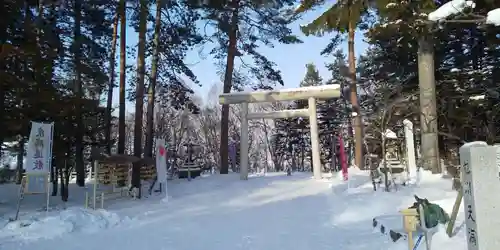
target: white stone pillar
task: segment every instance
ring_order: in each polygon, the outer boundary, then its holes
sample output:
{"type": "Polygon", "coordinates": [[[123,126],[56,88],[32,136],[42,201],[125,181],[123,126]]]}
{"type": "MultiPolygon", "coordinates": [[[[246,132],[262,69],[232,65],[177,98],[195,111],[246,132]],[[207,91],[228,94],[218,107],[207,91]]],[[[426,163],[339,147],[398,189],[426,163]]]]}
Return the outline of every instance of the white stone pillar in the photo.
{"type": "Polygon", "coordinates": [[[310,97],[308,100],[309,115],[310,125],[311,147],[312,151],[313,171],[314,177],[316,179],[322,179],[321,166],[320,157],[319,140],[317,120],[316,98],[310,97]]]}
{"type": "Polygon", "coordinates": [[[405,140],[407,157],[407,164],[409,175],[410,181],[412,180],[416,180],[417,178],[417,168],[415,154],[414,134],[413,127],[413,123],[407,119],[406,118],[403,122],[404,126],[405,140]]]}
{"type": "Polygon", "coordinates": [[[500,236],[497,229],[500,228],[500,216],[498,216],[500,205],[500,200],[496,195],[500,193],[500,187],[499,174],[496,155],[497,151],[497,147],[487,145],[483,142],[474,142],[463,145],[460,149],[460,158],[465,218],[466,232],[465,230],[468,250],[485,250],[500,249],[500,236]]]}
{"type": "Polygon", "coordinates": [[[249,160],[248,158],[249,144],[248,139],[249,141],[248,120],[247,116],[248,114],[248,103],[242,103],[241,106],[241,124],[240,147],[240,179],[243,180],[247,180],[248,178],[248,164],[249,160]]]}

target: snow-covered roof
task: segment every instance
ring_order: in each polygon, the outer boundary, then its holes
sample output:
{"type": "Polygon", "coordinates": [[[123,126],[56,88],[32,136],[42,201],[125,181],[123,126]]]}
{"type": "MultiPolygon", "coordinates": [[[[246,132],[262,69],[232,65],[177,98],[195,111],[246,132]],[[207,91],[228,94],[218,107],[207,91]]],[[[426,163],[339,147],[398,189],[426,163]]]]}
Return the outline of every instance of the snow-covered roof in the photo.
{"type": "Polygon", "coordinates": [[[396,134],[396,133],[389,129],[386,129],[385,133],[384,134],[385,138],[390,139],[396,139],[398,138],[396,134]]]}

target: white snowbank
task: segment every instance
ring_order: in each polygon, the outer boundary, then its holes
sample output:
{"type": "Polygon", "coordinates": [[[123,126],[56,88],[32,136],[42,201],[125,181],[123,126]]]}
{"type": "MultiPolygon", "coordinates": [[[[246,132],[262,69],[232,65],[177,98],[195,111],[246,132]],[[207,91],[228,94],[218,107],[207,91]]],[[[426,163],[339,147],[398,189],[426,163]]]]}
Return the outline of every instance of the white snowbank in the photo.
{"type": "MultiPolygon", "coordinates": [[[[394,226],[388,225],[389,229],[401,229],[401,216],[398,211],[413,204],[415,194],[432,202],[441,205],[447,212],[451,212],[457,193],[451,190],[451,181],[422,170],[422,180],[419,185],[401,186],[394,192],[373,191],[369,173],[352,167],[349,171],[349,183],[332,178],[330,182],[320,182],[310,179],[311,173],[293,173],[291,177],[283,173],[269,173],[265,176],[252,178],[247,181],[239,181],[239,174],[216,175],[191,181],[169,182],[169,194],[173,196],[167,205],[159,201],[126,203],[127,206],[116,211],[122,218],[127,215],[137,218],[122,229],[123,224],[91,234],[67,234],[62,237],[46,240],[28,241],[18,238],[11,240],[0,237],[0,249],[17,250],[85,250],[98,249],[115,250],[150,249],[181,250],[220,249],[262,250],[275,249],[300,250],[308,249],[321,250],[398,250],[407,249],[407,243],[403,239],[394,244],[388,237],[372,227],[373,218],[395,218],[394,226]]],[[[466,230],[462,228],[465,213],[461,211],[455,224],[458,235],[450,239],[442,229],[432,238],[432,249],[447,250],[466,250],[466,230]]],[[[91,213],[91,218],[102,216],[102,211],[84,211],[78,213],[91,213]]],[[[49,226],[41,230],[52,230],[49,226]]]]}
{"type": "Polygon", "coordinates": [[[455,15],[460,13],[464,11],[464,10],[468,8],[472,8],[476,7],[474,1],[462,0],[453,0],[449,2],[448,2],[429,14],[428,16],[428,20],[433,21],[437,21],[445,19],[452,15],[455,15]]]}
{"type": "Polygon", "coordinates": [[[69,208],[54,216],[50,216],[40,219],[21,220],[8,223],[4,228],[0,230],[0,238],[9,237],[20,238],[26,240],[48,239],[58,237],[71,232],[79,232],[90,233],[117,226],[123,224],[121,223],[131,220],[126,216],[123,220],[115,213],[104,210],[91,210],[80,208],[69,208]]]}
{"type": "Polygon", "coordinates": [[[475,147],[482,147],[487,146],[487,143],[483,141],[472,141],[474,142],[470,142],[466,143],[460,147],[460,149],[464,148],[475,147]]]}
{"type": "Polygon", "coordinates": [[[489,24],[495,25],[496,26],[500,26],[500,8],[498,8],[493,10],[492,10],[487,13],[486,23],[489,24]]]}

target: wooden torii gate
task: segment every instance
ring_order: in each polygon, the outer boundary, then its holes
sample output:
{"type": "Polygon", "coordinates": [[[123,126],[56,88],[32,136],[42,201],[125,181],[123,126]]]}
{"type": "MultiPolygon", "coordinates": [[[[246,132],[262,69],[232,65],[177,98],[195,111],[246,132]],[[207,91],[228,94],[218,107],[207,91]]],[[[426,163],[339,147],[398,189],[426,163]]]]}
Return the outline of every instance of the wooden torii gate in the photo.
{"type": "Polygon", "coordinates": [[[317,120],[316,99],[323,99],[338,98],[341,94],[340,84],[330,84],[332,85],[313,86],[297,88],[266,91],[243,92],[227,93],[219,95],[219,104],[241,104],[241,127],[240,150],[240,179],[244,180],[248,180],[248,156],[249,142],[248,119],[270,119],[300,117],[309,117],[310,124],[311,142],[313,166],[313,171],[315,179],[321,179],[321,168],[317,120]],[[257,103],[302,100],[308,100],[308,109],[283,110],[279,111],[262,112],[248,113],[248,103],[257,103]]]}

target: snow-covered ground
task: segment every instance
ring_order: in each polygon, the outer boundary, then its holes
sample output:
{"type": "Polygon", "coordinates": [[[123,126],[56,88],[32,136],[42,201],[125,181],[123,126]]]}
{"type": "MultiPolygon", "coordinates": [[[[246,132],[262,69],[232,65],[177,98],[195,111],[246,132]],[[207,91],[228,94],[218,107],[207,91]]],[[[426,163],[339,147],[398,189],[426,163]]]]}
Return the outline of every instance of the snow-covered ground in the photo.
{"type": "MultiPolygon", "coordinates": [[[[20,221],[8,223],[0,232],[0,250],[30,249],[43,250],[98,250],[102,249],[111,250],[146,249],[157,250],[229,250],[244,249],[267,250],[272,249],[303,250],[309,249],[320,250],[400,250],[407,249],[406,242],[393,243],[387,236],[372,228],[373,217],[383,218],[389,216],[395,218],[398,211],[413,204],[413,193],[442,205],[450,213],[457,193],[451,190],[451,181],[425,174],[420,187],[403,187],[396,192],[373,191],[366,173],[355,170],[348,185],[338,178],[318,181],[312,179],[310,174],[296,173],[292,176],[277,174],[251,178],[247,181],[240,181],[237,175],[217,175],[196,179],[192,181],[176,180],[169,183],[169,202],[164,204],[159,196],[133,201],[118,201],[107,206],[107,210],[92,211],[81,208],[83,201],[71,200],[65,210],[59,203],[55,204],[59,209],[55,209],[46,217],[44,212],[35,209],[42,206],[34,197],[28,197],[22,211],[20,221]]],[[[442,229],[433,238],[433,249],[448,250],[465,250],[465,236],[462,228],[456,236],[450,239],[442,229]]],[[[0,216],[8,217],[12,215],[6,207],[15,207],[15,194],[0,201],[0,216]]],[[[80,188],[72,187],[73,198],[84,192],[80,188]]],[[[0,186],[3,195],[9,191],[16,192],[15,188],[0,186]]],[[[456,224],[459,229],[463,221],[463,216],[461,212],[456,224]]],[[[401,226],[398,219],[389,226],[397,229],[401,226]]],[[[423,244],[419,249],[426,249],[423,244]]]]}

